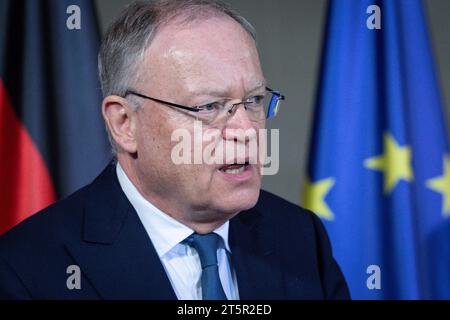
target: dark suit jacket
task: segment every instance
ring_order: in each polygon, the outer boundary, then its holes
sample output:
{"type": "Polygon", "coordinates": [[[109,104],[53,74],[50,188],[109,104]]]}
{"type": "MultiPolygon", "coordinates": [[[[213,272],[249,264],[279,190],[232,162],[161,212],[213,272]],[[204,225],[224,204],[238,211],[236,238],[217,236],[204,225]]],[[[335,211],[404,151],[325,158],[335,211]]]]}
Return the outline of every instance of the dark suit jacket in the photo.
{"type": "MultiPolygon", "coordinates": [[[[177,299],[160,260],[137,214],[121,189],[113,165],[109,165],[93,183],[26,220],[0,238],[0,299],[177,299]],[[68,290],[66,283],[70,274],[65,272],[70,265],[78,265],[81,270],[81,289],[68,290]]],[[[313,214],[262,190],[258,204],[253,209],[240,213],[230,221],[229,241],[241,299],[342,299],[349,298],[346,282],[332,254],[329,241],[320,220],[313,214]]]]}

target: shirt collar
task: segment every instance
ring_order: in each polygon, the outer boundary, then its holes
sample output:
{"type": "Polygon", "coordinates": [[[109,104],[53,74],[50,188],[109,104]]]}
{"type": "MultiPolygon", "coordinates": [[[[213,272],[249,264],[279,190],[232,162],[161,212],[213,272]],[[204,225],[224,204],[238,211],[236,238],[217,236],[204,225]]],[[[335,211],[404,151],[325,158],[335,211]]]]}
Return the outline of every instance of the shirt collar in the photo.
{"type": "MultiPolygon", "coordinates": [[[[116,171],[120,186],[128,199],[136,211],[148,234],[160,258],[170,251],[181,242],[194,233],[194,230],[179,222],[163,212],[142,196],[127,176],[120,164],[117,162],[116,171]]],[[[223,239],[223,243],[227,251],[231,252],[228,241],[229,229],[229,221],[213,231],[223,239]]]]}

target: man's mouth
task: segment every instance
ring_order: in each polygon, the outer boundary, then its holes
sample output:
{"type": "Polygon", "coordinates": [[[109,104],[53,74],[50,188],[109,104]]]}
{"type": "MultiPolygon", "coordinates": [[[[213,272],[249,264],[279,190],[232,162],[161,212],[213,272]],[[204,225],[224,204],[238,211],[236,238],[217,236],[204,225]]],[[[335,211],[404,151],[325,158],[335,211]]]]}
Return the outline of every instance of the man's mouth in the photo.
{"type": "Polygon", "coordinates": [[[231,162],[218,168],[218,170],[221,174],[221,176],[230,182],[235,183],[241,183],[246,182],[251,180],[254,175],[254,166],[251,164],[249,159],[235,159],[231,162]]]}
{"type": "Polygon", "coordinates": [[[249,164],[247,163],[243,164],[237,164],[227,165],[220,168],[219,170],[225,173],[230,174],[240,174],[244,172],[248,168],[249,164]]]}

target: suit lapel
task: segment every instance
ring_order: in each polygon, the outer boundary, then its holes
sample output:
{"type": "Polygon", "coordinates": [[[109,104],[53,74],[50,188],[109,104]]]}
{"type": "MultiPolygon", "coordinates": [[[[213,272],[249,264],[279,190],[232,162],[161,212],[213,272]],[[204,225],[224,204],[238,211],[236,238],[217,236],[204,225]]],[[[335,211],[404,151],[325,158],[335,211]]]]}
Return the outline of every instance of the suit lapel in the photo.
{"type": "Polygon", "coordinates": [[[82,272],[88,280],[97,290],[100,296],[105,299],[177,299],[164,268],[137,214],[122,191],[115,172],[115,165],[110,165],[91,185],[85,202],[84,215],[83,240],[79,242],[67,243],[66,248],[78,264],[82,272]]]}
{"type": "Polygon", "coordinates": [[[245,212],[241,212],[238,216],[231,220],[230,227],[230,245],[233,259],[233,263],[236,273],[239,291],[240,299],[245,300],[272,299],[284,299],[284,294],[282,283],[282,275],[276,255],[275,247],[276,243],[274,227],[270,222],[264,220],[257,207],[245,212]]]}
{"type": "MultiPolygon", "coordinates": [[[[121,189],[115,171],[115,166],[111,164],[105,170],[90,186],[85,202],[84,211],[83,239],[66,243],[66,249],[79,266],[84,276],[103,299],[177,299],[163,266],[137,214],[121,189]]],[[[259,212],[258,206],[248,211],[242,212],[230,221],[230,245],[232,253],[232,260],[236,273],[240,298],[244,300],[257,299],[284,299],[282,275],[276,255],[275,227],[259,212]]]]}

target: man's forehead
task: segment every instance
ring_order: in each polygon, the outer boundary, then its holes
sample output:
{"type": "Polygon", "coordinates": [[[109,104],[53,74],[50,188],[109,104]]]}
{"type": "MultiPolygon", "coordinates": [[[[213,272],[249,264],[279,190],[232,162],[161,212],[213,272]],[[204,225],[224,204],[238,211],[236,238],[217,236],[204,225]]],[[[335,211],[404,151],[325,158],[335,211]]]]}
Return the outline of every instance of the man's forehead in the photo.
{"type": "MultiPolygon", "coordinates": [[[[180,24],[175,21],[165,24],[158,29],[154,37],[150,48],[153,46],[167,51],[172,48],[176,48],[191,49],[197,48],[201,50],[203,46],[206,46],[205,50],[217,50],[240,45],[252,46],[256,46],[254,41],[250,34],[237,22],[228,16],[216,16],[203,20],[194,21],[187,23],[180,24]]],[[[175,52],[173,49],[171,52],[175,52]]]]}
{"type": "Polygon", "coordinates": [[[265,81],[262,74],[255,42],[243,27],[232,19],[226,18],[211,18],[210,21],[203,21],[196,25],[180,26],[176,24],[170,25],[159,31],[147,53],[148,64],[151,78],[156,79],[161,83],[176,82],[191,94],[200,95],[225,96],[232,91],[231,82],[235,86],[238,82],[247,93],[265,86],[265,81]]]}

